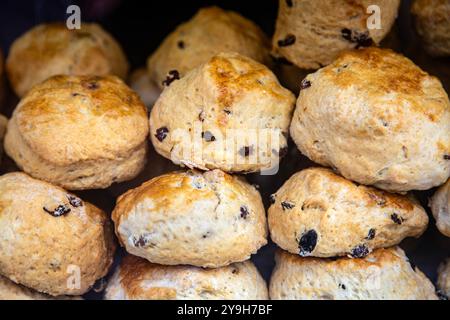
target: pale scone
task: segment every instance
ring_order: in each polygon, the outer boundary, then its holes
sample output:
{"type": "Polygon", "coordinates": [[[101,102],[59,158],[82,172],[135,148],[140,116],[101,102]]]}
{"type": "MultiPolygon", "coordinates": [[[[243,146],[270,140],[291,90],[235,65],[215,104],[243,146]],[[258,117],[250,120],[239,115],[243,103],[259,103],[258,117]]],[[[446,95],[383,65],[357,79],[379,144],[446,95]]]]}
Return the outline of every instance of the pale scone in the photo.
{"type": "Polygon", "coordinates": [[[96,280],[105,276],[113,260],[114,245],[112,228],[105,213],[99,209],[58,187],[32,178],[22,173],[10,173],[0,177],[0,274],[19,284],[53,296],[68,295],[80,295],[86,293],[96,280]]]}
{"type": "Polygon", "coordinates": [[[42,24],[33,28],[17,39],[12,45],[6,63],[7,74],[12,87],[18,96],[22,97],[35,85],[55,75],[98,76],[115,75],[125,80],[128,72],[128,62],[122,49],[115,39],[98,25],[83,22],[80,29],[70,30],[62,23],[42,24]]]}
{"type": "Polygon", "coordinates": [[[395,247],[387,249],[378,249],[364,259],[352,259],[348,258],[334,259],[304,258],[279,250],[276,255],[276,266],[273,272],[269,288],[270,298],[274,300],[438,300],[437,296],[433,285],[420,270],[412,267],[402,249],[395,247]]]}
{"type": "Polygon", "coordinates": [[[72,190],[96,189],[109,187],[112,183],[124,181],[134,178],[141,170],[146,163],[147,139],[149,131],[146,108],[135,93],[115,76],[95,77],[55,76],[36,86],[24,97],[16,108],[10,121],[5,139],[5,151],[21,169],[32,176],[72,190]]]}
{"type": "Polygon", "coordinates": [[[367,185],[372,185],[388,191],[403,192],[411,190],[426,190],[444,183],[450,175],[450,101],[440,81],[423,71],[408,59],[387,49],[368,48],[345,52],[332,64],[306,77],[301,84],[301,89],[290,130],[293,138],[301,152],[317,163],[334,168],[348,179],[367,185]]]}
{"type": "Polygon", "coordinates": [[[366,256],[374,249],[392,246],[400,243],[405,237],[419,237],[425,230],[428,224],[428,216],[419,203],[407,197],[380,191],[376,189],[355,184],[335,174],[330,170],[322,168],[309,168],[294,174],[271,198],[273,203],[269,209],[268,215],[269,229],[272,240],[282,248],[292,253],[307,256],[321,257],[348,256],[359,258],[366,256]]]}
{"type": "Polygon", "coordinates": [[[439,188],[431,199],[430,203],[430,207],[432,211],[434,217],[436,221],[436,225],[440,232],[446,236],[450,238],[450,180],[443,185],[439,188]]]}
{"type": "Polygon", "coordinates": [[[226,11],[217,7],[207,7],[199,10],[197,14],[189,21],[182,24],[166,37],[158,49],[148,59],[148,70],[151,80],[161,88],[168,84],[166,79],[170,79],[170,71],[176,71],[179,76],[184,76],[187,72],[204,63],[219,52],[236,52],[265,64],[270,63],[270,41],[258,26],[251,21],[232,11],[226,11]]]}
{"type": "Polygon", "coordinates": [[[421,38],[425,48],[428,53],[433,56],[450,56],[450,1],[446,0],[415,0],[412,7],[412,13],[415,19],[415,25],[418,33],[421,38]]]}
{"type": "Polygon", "coordinates": [[[136,256],[126,255],[109,282],[105,292],[105,300],[268,300],[268,290],[265,282],[254,265],[250,261],[234,264],[224,267],[212,269],[205,269],[189,266],[166,266],[154,264],[136,256]]]}
{"type": "Polygon", "coordinates": [[[332,0],[279,0],[279,9],[275,33],[273,39],[273,48],[275,56],[282,56],[299,67],[306,69],[316,69],[333,62],[340,52],[351,49],[379,44],[388,33],[393,25],[398,13],[400,0],[356,0],[352,1],[332,0]]]}
{"type": "Polygon", "coordinates": [[[228,175],[218,170],[203,173],[195,171],[169,173],[153,179],[119,197],[112,215],[117,236],[120,242],[130,254],[142,257],[154,263],[169,265],[187,264],[202,267],[219,267],[246,260],[267,242],[267,229],[265,212],[259,192],[241,178],[228,175]]]}
{"type": "Polygon", "coordinates": [[[442,296],[443,299],[447,299],[450,298],[450,258],[449,258],[439,266],[438,272],[438,276],[437,285],[439,292],[442,296]]]}
{"type": "Polygon", "coordinates": [[[184,77],[179,80],[175,80],[163,92],[153,108],[150,117],[151,138],[157,152],[176,163],[192,168],[198,168],[203,170],[218,169],[229,172],[247,173],[265,170],[269,171],[278,166],[279,160],[287,152],[287,135],[295,100],[294,95],[280,85],[276,77],[267,67],[237,53],[222,53],[213,57],[206,63],[191,71],[184,77]]]}

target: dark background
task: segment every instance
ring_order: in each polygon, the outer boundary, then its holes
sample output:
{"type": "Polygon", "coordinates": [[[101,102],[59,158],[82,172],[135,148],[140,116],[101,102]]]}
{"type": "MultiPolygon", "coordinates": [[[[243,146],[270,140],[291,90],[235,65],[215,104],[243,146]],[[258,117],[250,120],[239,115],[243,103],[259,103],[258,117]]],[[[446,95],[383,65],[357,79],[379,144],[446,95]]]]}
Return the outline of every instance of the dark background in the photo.
{"type": "MultiPolygon", "coordinates": [[[[247,1],[243,0],[195,0],[173,1],[104,0],[88,1],[43,0],[6,0],[0,1],[0,44],[6,54],[12,41],[36,24],[67,19],[66,9],[69,4],[80,4],[83,21],[96,21],[102,24],[122,45],[131,63],[133,69],[144,65],[147,58],[166,36],[170,32],[180,23],[192,17],[199,8],[210,5],[217,5],[223,8],[235,10],[258,24],[270,37],[273,33],[278,5],[276,0],[247,1]]],[[[422,49],[413,29],[409,9],[411,1],[403,0],[401,13],[393,30],[382,45],[393,49],[406,55],[425,70],[441,79],[448,93],[450,89],[450,58],[436,59],[429,57],[422,49]]],[[[430,227],[420,239],[407,239],[401,245],[406,251],[411,260],[435,282],[437,265],[450,255],[450,238],[445,238],[436,230],[433,219],[430,214],[430,227]]],[[[178,169],[170,161],[158,156],[152,149],[147,167],[141,175],[132,181],[116,185],[106,190],[96,190],[77,193],[83,198],[110,212],[114,206],[117,196],[151,178],[166,172],[178,169]]],[[[274,193],[293,173],[314,164],[299,153],[291,141],[289,155],[282,161],[279,175],[267,177],[256,174],[248,176],[248,181],[258,184],[267,207],[269,195],[274,193]]],[[[269,279],[274,264],[273,255],[276,246],[270,243],[252,258],[265,278],[269,279]]],[[[275,70],[283,84],[296,92],[299,84],[306,73],[291,67],[279,67],[275,70]]],[[[17,170],[11,160],[6,157],[0,169],[0,173],[17,170]]],[[[428,198],[435,190],[424,192],[416,192],[416,196],[421,200],[423,206],[427,208],[428,198]]],[[[9,116],[18,100],[10,94],[7,107],[2,112],[9,116]]],[[[92,291],[86,298],[99,298],[102,296],[92,291]]],[[[124,252],[119,250],[116,261],[116,265],[124,252]]],[[[97,289],[102,289],[102,283],[98,282],[97,289]]]]}

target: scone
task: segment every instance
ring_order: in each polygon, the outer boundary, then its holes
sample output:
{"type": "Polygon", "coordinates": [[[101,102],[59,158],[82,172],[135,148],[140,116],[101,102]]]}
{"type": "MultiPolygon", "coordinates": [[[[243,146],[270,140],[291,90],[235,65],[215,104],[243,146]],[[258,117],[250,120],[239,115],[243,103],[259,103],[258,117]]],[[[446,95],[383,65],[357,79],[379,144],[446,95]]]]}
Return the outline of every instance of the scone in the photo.
{"type": "Polygon", "coordinates": [[[147,71],[145,68],[140,68],[131,73],[128,82],[130,87],[136,92],[147,107],[150,110],[158,98],[161,92],[160,88],[151,81],[147,71]]]}
{"type": "Polygon", "coordinates": [[[0,177],[0,274],[19,284],[53,296],[68,295],[81,295],[88,291],[96,280],[105,276],[112,262],[115,245],[114,246],[112,229],[105,213],[99,209],[62,189],[42,181],[36,180],[22,173],[10,173],[0,177]]]}
{"type": "Polygon", "coordinates": [[[450,238],[450,180],[438,189],[432,198],[430,202],[430,206],[434,217],[435,218],[437,227],[441,233],[450,238]]]}
{"type": "Polygon", "coordinates": [[[62,23],[42,24],[33,28],[17,39],[12,45],[6,63],[7,74],[12,87],[18,96],[22,97],[35,85],[55,75],[98,76],[115,75],[125,80],[128,70],[128,62],[122,49],[115,39],[98,25],[82,22],[81,29],[70,30],[62,23]]]}
{"type": "Polygon", "coordinates": [[[415,1],[412,7],[412,13],[415,19],[415,25],[418,33],[421,38],[425,48],[428,53],[433,56],[450,56],[450,1],[446,0],[415,0],[415,1]]]}
{"type": "Polygon", "coordinates": [[[135,93],[120,80],[114,76],[94,77],[55,76],[36,86],[24,97],[16,108],[10,121],[5,139],[5,151],[23,171],[38,179],[44,180],[71,190],[78,190],[106,188],[115,182],[125,181],[134,178],[141,170],[146,163],[147,137],[149,132],[146,108],[135,93]]]}
{"type": "Polygon", "coordinates": [[[386,249],[378,249],[364,259],[352,259],[348,258],[332,259],[304,258],[279,250],[276,255],[276,266],[273,272],[269,288],[270,298],[274,300],[437,300],[435,289],[432,284],[420,270],[412,267],[403,251],[397,247],[386,249]]]}
{"type": "Polygon", "coordinates": [[[271,198],[273,203],[269,209],[268,215],[269,229],[272,240],[282,248],[292,253],[302,256],[327,257],[342,256],[346,255],[358,258],[366,256],[374,249],[393,246],[400,243],[405,237],[419,237],[426,229],[428,222],[428,217],[424,209],[415,201],[407,197],[383,192],[373,188],[357,185],[335,174],[330,170],[322,168],[309,168],[294,174],[271,198]]]}
{"type": "Polygon", "coordinates": [[[182,24],[166,37],[160,46],[148,59],[148,70],[151,80],[161,88],[168,84],[171,71],[176,71],[180,77],[185,75],[189,71],[208,61],[212,57],[221,52],[236,52],[262,63],[267,64],[271,61],[269,53],[270,49],[270,41],[258,26],[251,21],[232,11],[226,11],[216,7],[207,7],[199,10],[197,14],[189,21],[182,24]]]}
{"type": "Polygon", "coordinates": [[[308,76],[302,81],[300,93],[290,129],[293,138],[302,153],[314,161],[325,166],[332,167],[348,179],[367,185],[372,185],[388,191],[403,192],[411,190],[426,190],[444,183],[450,175],[450,101],[440,81],[424,72],[410,60],[387,49],[368,48],[346,52],[332,64],[308,76]]]}
{"type": "Polygon", "coordinates": [[[303,69],[316,69],[333,62],[340,52],[351,49],[379,44],[388,33],[393,25],[398,13],[400,0],[356,0],[352,1],[334,0],[279,0],[279,9],[275,33],[273,39],[273,48],[275,56],[281,56],[303,69]],[[379,7],[379,12],[374,14],[373,7],[379,7]]]}
{"type": "Polygon", "coordinates": [[[442,296],[442,298],[447,299],[450,297],[450,259],[447,259],[446,261],[439,266],[438,273],[438,277],[437,286],[439,290],[439,292],[442,296]]]}
{"type": "Polygon", "coordinates": [[[215,269],[205,269],[189,266],[166,266],[154,264],[135,256],[127,255],[123,260],[109,282],[105,292],[105,300],[268,300],[268,290],[265,282],[254,265],[249,261],[235,264],[215,269]]]}
{"type": "Polygon", "coordinates": [[[259,192],[241,178],[228,175],[218,170],[203,173],[194,171],[170,173],[153,179],[119,197],[112,215],[117,236],[120,242],[130,254],[142,257],[154,263],[169,265],[185,264],[202,267],[219,267],[246,260],[267,242],[267,232],[265,212],[259,192]]]}
{"type": "Polygon", "coordinates": [[[213,57],[206,63],[191,71],[182,79],[173,81],[162,93],[152,110],[150,118],[151,138],[157,152],[176,163],[192,168],[198,168],[203,170],[218,169],[229,172],[244,173],[262,171],[271,171],[278,166],[280,158],[286,154],[288,130],[295,101],[294,94],[281,86],[275,76],[267,67],[237,53],[222,53],[213,57]]]}

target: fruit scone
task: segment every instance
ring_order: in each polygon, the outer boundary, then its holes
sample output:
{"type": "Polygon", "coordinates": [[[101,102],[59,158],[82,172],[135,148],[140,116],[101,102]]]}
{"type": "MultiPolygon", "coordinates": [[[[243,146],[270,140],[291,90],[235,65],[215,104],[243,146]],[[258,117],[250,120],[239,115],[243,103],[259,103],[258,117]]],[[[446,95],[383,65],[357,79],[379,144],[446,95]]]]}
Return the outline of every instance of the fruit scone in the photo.
{"type": "Polygon", "coordinates": [[[256,188],[239,177],[233,177],[217,169],[203,173],[195,171],[169,173],[153,179],[119,197],[112,215],[118,240],[129,253],[146,259],[154,263],[169,265],[177,265],[184,264],[202,267],[218,267],[247,260],[263,246],[267,243],[267,229],[265,212],[260,195],[256,188]]]}
{"type": "Polygon", "coordinates": [[[436,225],[440,232],[450,238],[450,180],[443,185],[439,188],[431,199],[430,204],[431,209],[434,217],[436,221],[436,225]]]}
{"type": "Polygon", "coordinates": [[[438,272],[438,276],[437,285],[440,293],[443,299],[447,299],[450,298],[450,258],[449,258],[439,266],[438,272]]]}
{"type": "Polygon", "coordinates": [[[271,60],[269,53],[270,49],[270,41],[259,27],[251,21],[232,11],[227,11],[214,6],[200,9],[193,18],[177,27],[172,33],[167,36],[159,47],[148,59],[147,66],[150,78],[159,88],[169,85],[172,80],[183,76],[189,71],[206,62],[219,52],[235,52],[248,57],[264,64],[270,64],[271,60]]]}
{"type": "Polygon", "coordinates": [[[301,83],[301,89],[290,130],[293,139],[302,153],[315,162],[333,168],[346,178],[367,185],[372,185],[388,191],[403,192],[414,190],[426,190],[444,183],[450,177],[450,102],[448,96],[439,80],[423,71],[410,60],[388,49],[366,48],[346,52],[330,65],[307,76],[301,83]]]}
{"type": "Polygon", "coordinates": [[[343,51],[355,48],[378,45],[389,32],[394,23],[398,13],[400,0],[356,0],[352,1],[334,0],[279,0],[279,9],[275,33],[273,39],[273,51],[276,56],[281,56],[303,69],[316,69],[329,64],[343,51]]]}
{"type": "Polygon", "coordinates": [[[54,296],[69,295],[81,295],[87,292],[92,287],[96,280],[105,276],[112,262],[115,246],[112,227],[105,213],[101,210],[60,188],[45,182],[34,179],[23,173],[10,173],[0,177],[0,275],[7,277],[14,282],[43,293],[54,296]]]}
{"type": "Polygon", "coordinates": [[[325,168],[309,168],[294,174],[271,198],[272,204],[268,212],[268,218],[270,234],[273,241],[285,250],[297,255],[320,257],[348,256],[359,258],[366,256],[375,249],[399,244],[405,237],[418,237],[426,230],[428,223],[428,217],[425,211],[417,201],[406,196],[391,194],[369,187],[359,185],[347,180],[325,168]]]}
{"type": "Polygon", "coordinates": [[[248,261],[213,269],[206,269],[190,266],[164,266],[151,263],[144,259],[134,256],[128,255],[123,258],[121,263],[107,285],[105,295],[105,300],[268,300],[268,294],[267,285],[252,262],[248,261]]]}
{"type": "Polygon", "coordinates": [[[122,49],[115,39],[98,25],[83,22],[80,29],[69,30],[65,24],[61,23],[42,24],[33,28],[17,39],[12,45],[6,63],[6,68],[9,80],[15,92],[20,97],[24,96],[33,86],[55,75],[97,76],[115,75],[125,80],[130,66],[122,49]]]}
{"type": "Polygon", "coordinates": [[[279,250],[276,254],[276,266],[273,272],[269,287],[270,298],[274,300],[407,300],[438,300],[433,284],[420,270],[412,267],[403,250],[397,247],[386,249],[378,249],[364,259],[353,259],[349,258],[331,259],[304,258],[279,250]]]}
{"type": "Polygon", "coordinates": [[[415,20],[415,25],[418,33],[422,40],[426,51],[433,56],[450,56],[450,0],[415,0],[411,8],[411,10],[415,20]]]}
{"type": "Polygon", "coordinates": [[[113,183],[133,179],[145,166],[148,146],[148,118],[146,109],[139,97],[118,78],[114,76],[99,77],[83,76],[55,76],[34,87],[19,103],[10,119],[5,140],[5,151],[23,171],[36,178],[41,179],[71,190],[79,190],[107,188],[113,183]]]}
{"type": "Polygon", "coordinates": [[[150,115],[151,139],[157,152],[177,164],[204,170],[219,169],[227,172],[244,173],[262,171],[270,171],[278,167],[279,161],[287,152],[287,139],[295,98],[291,92],[281,86],[273,73],[265,66],[251,59],[235,53],[220,53],[205,63],[189,72],[182,79],[173,81],[163,92],[155,104],[150,115]]]}

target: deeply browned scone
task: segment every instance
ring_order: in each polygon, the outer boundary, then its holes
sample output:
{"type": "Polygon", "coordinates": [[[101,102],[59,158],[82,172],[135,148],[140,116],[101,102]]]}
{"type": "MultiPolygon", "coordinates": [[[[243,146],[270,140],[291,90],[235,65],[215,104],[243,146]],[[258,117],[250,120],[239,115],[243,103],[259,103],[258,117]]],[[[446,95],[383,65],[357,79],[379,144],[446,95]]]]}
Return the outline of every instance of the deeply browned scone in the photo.
{"type": "Polygon", "coordinates": [[[236,52],[253,59],[264,64],[268,64],[272,61],[269,54],[270,46],[270,41],[259,27],[251,21],[232,11],[226,11],[217,7],[207,7],[199,10],[197,14],[189,21],[182,24],[166,37],[161,45],[148,59],[148,70],[151,80],[163,89],[170,71],[176,71],[179,76],[183,76],[189,71],[206,62],[215,55],[221,52],[236,52]]]}
{"type": "Polygon", "coordinates": [[[386,249],[378,249],[364,259],[352,259],[348,258],[332,259],[304,258],[279,250],[276,255],[276,266],[273,272],[269,288],[270,297],[274,300],[284,299],[289,300],[436,300],[435,288],[421,271],[412,267],[403,251],[397,247],[386,249]]]}
{"type": "Polygon", "coordinates": [[[293,138],[301,152],[317,163],[334,168],[346,178],[367,185],[372,185],[388,191],[403,192],[411,190],[426,190],[444,183],[450,175],[450,102],[448,96],[439,80],[423,71],[410,60],[387,49],[368,48],[346,52],[332,64],[308,76],[303,80],[290,130],[293,138]]]}
{"type": "Polygon", "coordinates": [[[145,258],[152,262],[167,265],[187,264],[202,267],[218,267],[247,260],[263,246],[267,243],[267,230],[265,212],[259,192],[241,178],[228,175],[218,170],[203,173],[195,171],[169,173],[153,179],[119,197],[112,215],[117,236],[122,244],[129,253],[145,258]]]}
{"type": "Polygon", "coordinates": [[[134,256],[128,255],[123,260],[108,284],[105,296],[105,300],[268,300],[268,290],[265,282],[252,262],[237,263],[224,267],[212,269],[205,269],[189,266],[166,266],[153,264],[143,259],[134,256]]]}
{"type": "Polygon", "coordinates": [[[10,173],[0,177],[0,274],[22,285],[53,296],[68,295],[80,295],[85,293],[89,290],[96,280],[105,276],[113,260],[113,254],[115,248],[112,229],[105,213],[99,209],[62,189],[42,181],[36,180],[22,173],[10,173]]]}
{"type": "Polygon", "coordinates": [[[400,243],[405,237],[419,237],[425,230],[428,224],[428,217],[425,211],[418,202],[407,197],[380,191],[376,189],[355,184],[335,174],[330,170],[322,168],[310,168],[295,174],[272,196],[273,203],[269,209],[268,221],[272,240],[282,248],[294,254],[305,256],[323,257],[348,256],[359,258],[366,256],[374,249],[396,245],[400,243]]]}
{"type": "Polygon", "coordinates": [[[36,86],[24,97],[16,108],[10,121],[5,139],[5,150],[21,169],[32,176],[72,190],[79,190],[105,188],[116,182],[126,181],[135,177],[145,165],[147,148],[148,124],[146,108],[135,93],[116,77],[112,76],[102,77],[86,77],[56,76],[36,86]]]}
{"type": "Polygon", "coordinates": [[[6,66],[9,80],[14,90],[19,97],[23,96],[35,85],[55,75],[98,76],[115,75],[123,79],[127,76],[129,66],[123,50],[113,37],[98,25],[83,22],[80,29],[69,30],[63,23],[42,24],[33,28],[17,39],[11,47],[6,66]]]}
{"type": "Polygon", "coordinates": [[[280,55],[301,68],[308,69],[316,69],[329,64],[343,51],[355,48],[378,45],[389,32],[397,16],[400,3],[400,0],[355,0],[351,1],[335,0],[279,0],[279,11],[276,26],[276,30],[273,40],[273,47],[276,55],[280,55]]]}

